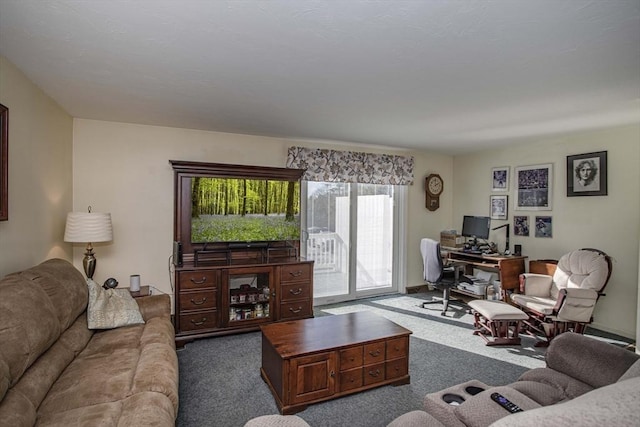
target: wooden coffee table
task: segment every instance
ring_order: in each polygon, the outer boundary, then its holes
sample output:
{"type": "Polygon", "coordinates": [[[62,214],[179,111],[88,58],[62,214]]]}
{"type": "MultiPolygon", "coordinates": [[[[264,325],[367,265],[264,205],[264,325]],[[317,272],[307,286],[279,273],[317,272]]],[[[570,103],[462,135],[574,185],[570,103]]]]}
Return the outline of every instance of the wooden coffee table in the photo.
{"type": "Polygon", "coordinates": [[[409,384],[410,380],[408,370],[409,336],[412,332],[380,316],[365,311],[340,315],[320,317],[265,325],[261,326],[262,334],[262,360],[261,375],[272,391],[281,414],[291,414],[305,409],[307,405],[385,385],[409,384]]]}

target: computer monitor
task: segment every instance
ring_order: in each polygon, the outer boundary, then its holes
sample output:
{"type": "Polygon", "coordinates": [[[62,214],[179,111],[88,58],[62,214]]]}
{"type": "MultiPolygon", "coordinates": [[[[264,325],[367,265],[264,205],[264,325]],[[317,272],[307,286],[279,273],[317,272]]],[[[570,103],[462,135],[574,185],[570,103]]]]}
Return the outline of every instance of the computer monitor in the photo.
{"type": "Polygon", "coordinates": [[[477,238],[486,240],[489,238],[490,224],[490,217],[478,216],[468,216],[464,215],[463,222],[462,235],[466,237],[477,238]]]}

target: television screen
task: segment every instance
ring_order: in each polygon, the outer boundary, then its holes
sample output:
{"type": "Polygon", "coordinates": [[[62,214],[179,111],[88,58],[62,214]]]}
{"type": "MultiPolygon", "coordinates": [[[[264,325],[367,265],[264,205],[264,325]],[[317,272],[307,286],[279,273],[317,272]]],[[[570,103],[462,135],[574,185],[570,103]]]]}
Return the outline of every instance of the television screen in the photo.
{"type": "Polygon", "coordinates": [[[247,178],[231,178],[193,177],[191,184],[191,243],[234,242],[254,242],[300,240],[300,181],[290,181],[247,178]]]}
{"type": "Polygon", "coordinates": [[[463,221],[462,235],[466,237],[473,237],[483,239],[489,239],[490,223],[490,217],[476,216],[464,216],[463,221]]]}

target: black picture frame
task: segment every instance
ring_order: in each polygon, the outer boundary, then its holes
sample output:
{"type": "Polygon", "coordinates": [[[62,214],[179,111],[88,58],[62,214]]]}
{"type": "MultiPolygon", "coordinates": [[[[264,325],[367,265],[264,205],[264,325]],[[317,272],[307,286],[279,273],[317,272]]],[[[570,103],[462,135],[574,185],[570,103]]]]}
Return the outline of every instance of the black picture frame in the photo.
{"type": "Polygon", "coordinates": [[[9,117],[8,112],[8,108],[0,103],[0,221],[4,221],[8,220],[8,123],[9,117]]]}
{"type": "Polygon", "coordinates": [[[607,180],[607,151],[594,152],[567,156],[566,163],[567,191],[567,197],[588,196],[604,196],[608,195],[607,180]]]}

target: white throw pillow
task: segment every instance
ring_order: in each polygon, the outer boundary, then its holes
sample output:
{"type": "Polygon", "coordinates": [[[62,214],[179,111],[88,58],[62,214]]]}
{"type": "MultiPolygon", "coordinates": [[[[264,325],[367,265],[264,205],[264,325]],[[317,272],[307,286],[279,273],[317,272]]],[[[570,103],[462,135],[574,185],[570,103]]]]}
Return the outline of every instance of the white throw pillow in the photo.
{"type": "Polygon", "coordinates": [[[136,324],[143,324],[144,322],[138,305],[131,295],[128,289],[104,289],[97,283],[91,279],[88,279],[89,299],[87,311],[88,329],[110,329],[122,326],[136,324]]]}

